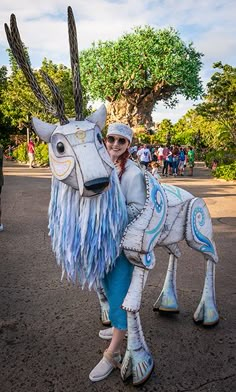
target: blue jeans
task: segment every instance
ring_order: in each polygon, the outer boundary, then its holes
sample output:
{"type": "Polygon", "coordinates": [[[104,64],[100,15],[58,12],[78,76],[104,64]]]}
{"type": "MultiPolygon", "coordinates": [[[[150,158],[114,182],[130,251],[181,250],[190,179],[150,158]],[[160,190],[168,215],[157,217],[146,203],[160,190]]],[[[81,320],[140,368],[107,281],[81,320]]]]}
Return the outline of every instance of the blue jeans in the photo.
{"type": "Polygon", "coordinates": [[[173,174],[177,174],[178,162],[178,160],[173,160],[172,169],[173,173],[172,171],[173,174]]]}

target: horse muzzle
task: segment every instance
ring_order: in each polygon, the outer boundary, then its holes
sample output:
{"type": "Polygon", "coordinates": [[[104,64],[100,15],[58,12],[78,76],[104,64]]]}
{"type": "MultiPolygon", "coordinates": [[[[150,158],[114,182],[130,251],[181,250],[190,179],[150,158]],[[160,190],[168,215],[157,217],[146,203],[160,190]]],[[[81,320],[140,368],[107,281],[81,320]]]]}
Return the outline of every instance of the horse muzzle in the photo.
{"type": "Polygon", "coordinates": [[[102,178],[91,180],[84,183],[84,188],[90,193],[88,194],[94,195],[99,194],[106,190],[108,188],[110,181],[109,182],[109,177],[102,177],[102,178]]]}

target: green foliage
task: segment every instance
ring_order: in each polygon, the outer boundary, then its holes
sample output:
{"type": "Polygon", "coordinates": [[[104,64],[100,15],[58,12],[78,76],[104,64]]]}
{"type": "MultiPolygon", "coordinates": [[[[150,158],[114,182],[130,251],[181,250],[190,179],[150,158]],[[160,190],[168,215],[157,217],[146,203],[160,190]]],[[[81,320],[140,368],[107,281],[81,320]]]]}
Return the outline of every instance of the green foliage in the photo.
{"type": "Polygon", "coordinates": [[[7,88],[7,67],[3,66],[1,67],[0,68],[0,143],[3,145],[4,149],[10,144],[10,133],[14,133],[13,128],[11,124],[10,118],[5,116],[4,115],[2,111],[1,106],[3,103],[3,94],[4,92],[7,88]]]}
{"type": "Polygon", "coordinates": [[[202,92],[202,88],[199,73],[201,66],[201,58],[202,54],[196,51],[191,44],[187,45],[182,41],[177,32],[173,29],[156,30],[149,26],[135,28],[133,32],[129,34],[125,34],[115,42],[111,41],[101,42],[82,52],[80,60],[82,81],[84,85],[88,86],[90,97],[93,99],[98,99],[107,100],[111,102],[122,96],[126,97],[132,93],[132,102],[137,102],[142,98],[142,94],[153,92],[154,103],[159,100],[163,100],[171,106],[176,105],[176,94],[182,94],[187,98],[196,99],[202,92]]]}
{"type": "Polygon", "coordinates": [[[22,163],[27,163],[28,159],[27,147],[27,143],[22,143],[22,144],[17,147],[17,148],[13,150],[13,158],[18,161],[22,163]]]}
{"type": "Polygon", "coordinates": [[[1,66],[0,69],[0,92],[2,92],[2,90],[6,88],[7,82],[7,67],[5,66],[1,66]]]}
{"type": "Polygon", "coordinates": [[[199,150],[204,148],[215,149],[219,149],[224,148],[228,146],[227,142],[220,137],[221,127],[218,121],[213,121],[209,120],[202,116],[198,114],[198,111],[191,109],[174,125],[174,135],[173,139],[175,143],[183,145],[192,145],[199,150]]]}
{"type": "Polygon", "coordinates": [[[224,179],[228,181],[232,180],[236,180],[236,162],[226,165],[217,166],[217,167],[214,173],[213,173],[216,178],[219,178],[224,179]]]}
{"type": "MultiPolygon", "coordinates": [[[[11,72],[14,74],[18,72],[19,68],[17,63],[12,53],[11,49],[7,49],[6,51],[7,51],[9,59],[10,66],[11,68],[11,72]]],[[[29,57],[28,50],[24,44],[25,43],[22,43],[24,51],[25,56],[29,65],[31,66],[30,58],[29,57]]]]}
{"type": "Polygon", "coordinates": [[[207,93],[205,97],[205,101],[197,107],[198,113],[210,120],[219,122],[220,126],[219,138],[225,143],[235,145],[236,143],[236,68],[229,65],[224,65],[220,62],[213,64],[213,67],[219,69],[211,78],[210,82],[207,85],[207,93]]]}
{"type": "Polygon", "coordinates": [[[227,165],[233,163],[236,159],[236,150],[234,149],[226,149],[224,150],[213,150],[208,152],[205,157],[205,162],[207,167],[211,168],[214,161],[216,161],[218,165],[218,166],[223,165],[227,165]]]}
{"type": "Polygon", "coordinates": [[[149,134],[140,132],[138,135],[138,142],[141,143],[145,143],[149,144],[151,139],[151,138],[149,134]]]}
{"type": "MultiPolygon", "coordinates": [[[[35,161],[37,165],[49,165],[48,149],[48,145],[43,143],[41,143],[35,146],[35,161]]],[[[22,163],[26,163],[28,162],[27,143],[23,143],[17,147],[13,152],[13,157],[18,161],[22,163]]]]}
{"type": "MultiPolygon", "coordinates": [[[[47,113],[45,109],[35,96],[28,84],[23,74],[12,57],[11,51],[9,51],[12,65],[12,73],[7,79],[6,85],[4,90],[2,93],[2,99],[0,103],[0,111],[2,111],[4,117],[10,119],[12,127],[26,127],[29,121],[29,114],[47,122],[54,123],[57,121],[54,117],[47,113]]],[[[44,58],[41,69],[43,70],[52,78],[59,88],[65,101],[65,109],[66,115],[70,118],[75,116],[73,92],[72,87],[71,70],[63,65],[56,65],[44,58]]],[[[34,73],[40,87],[46,97],[53,101],[49,88],[45,84],[39,71],[37,69],[34,73]]],[[[84,108],[87,104],[86,92],[84,95],[84,108]]],[[[87,113],[85,108],[85,113],[87,113]]]]}
{"type": "Polygon", "coordinates": [[[174,134],[174,130],[173,125],[169,119],[163,119],[159,125],[158,129],[156,133],[156,138],[157,142],[163,145],[170,144],[172,143],[173,138],[174,134]]]}
{"type": "Polygon", "coordinates": [[[41,165],[45,166],[49,165],[49,164],[48,145],[43,143],[39,143],[41,144],[36,145],[35,150],[35,160],[37,164],[41,166],[41,165]]]}

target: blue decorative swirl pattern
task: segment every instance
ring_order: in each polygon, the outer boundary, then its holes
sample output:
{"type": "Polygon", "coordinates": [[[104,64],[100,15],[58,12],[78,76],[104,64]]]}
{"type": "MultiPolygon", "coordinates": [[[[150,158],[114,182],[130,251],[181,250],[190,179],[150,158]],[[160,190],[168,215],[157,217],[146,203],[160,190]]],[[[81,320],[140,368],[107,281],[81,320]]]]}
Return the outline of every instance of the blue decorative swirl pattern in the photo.
{"type": "MultiPolygon", "coordinates": [[[[162,187],[160,185],[154,178],[150,177],[149,180],[151,183],[152,188],[150,196],[150,198],[153,204],[159,218],[156,227],[151,230],[147,230],[146,229],[145,234],[152,235],[150,241],[148,245],[148,251],[152,250],[151,246],[158,235],[162,229],[164,220],[166,215],[166,208],[167,208],[163,191],[162,187]]],[[[151,264],[152,258],[149,252],[146,256],[146,264],[147,266],[151,264]]]]}
{"type": "Polygon", "coordinates": [[[163,186],[166,190],[167,191],[171,193],[175,196],[181,201],[183,201],[180,191],[180,188],[173,186],[174,185],[163,184],[163,186]]]}
{"type": "Polygon", "coordinates": [[[192,230],[195,235],[200,242],[204,244],[200,247],[200,251],[205,252],[207,252],[215,254],[215,251],[211,241],[201,233],[197,226],[197,224],[200,226],[204,226],[206,222],[205,220],[205,216],[203,208],[199,207],[196,207],[193,211],[192,219],[191,222],[192,230]]]}

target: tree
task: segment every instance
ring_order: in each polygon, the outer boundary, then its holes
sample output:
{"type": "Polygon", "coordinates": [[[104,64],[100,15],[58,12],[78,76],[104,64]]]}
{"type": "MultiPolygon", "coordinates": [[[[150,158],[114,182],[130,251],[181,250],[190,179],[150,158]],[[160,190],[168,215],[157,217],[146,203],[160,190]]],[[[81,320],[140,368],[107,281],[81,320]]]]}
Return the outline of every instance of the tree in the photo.
{"type": "Polygon", "coordinates": [[[7,87],[7,68],[6,66],[2,66],[1,68],[0,66],[0,144],[4,144],[4,148],[10,142],[9,138],[12,130],[10,119],[9,117],[5,116],[1,108],[1,106],[3,102],[3,94],[7,87]]]}
{"type": "MultiPolygon", "coordinates": [[[[19,127],[26,126],[29,120],[29,114],[30,114],[41,119],[52,123],[57,121],[54,117],[47,113],[45,109],[35,96],[28,84],[22,72],[17,65],[11,53],[10,54],[11,63],[11,74],[8,78],[6,88],[2,95],[2,101],[1,109],[4,115],[5,116],[11,119],[12,125],[19,127]]],[[[41,69],[47,73],[52,78],[59,88],[62,93],[65,103],[65,110],[68,117],[74,117],[75,113],[73,95],[72,89],[71,70],[65,66],[53,64],[51,60],[44,59],[42,63],[41,69]]],[[[48,87],[44,82],[38,69],[33,71],[42,90],[47,97],[51,97],[51,93],[48,87]]],[[[85,99],[84,100],[86,106],[86,94],[84,94],[85,99]]]]}
{"type": "Polygon", "coordinates": [[[167,144],[170,145],[172,141],[173,137],[173,125],[170,119],[163,119],[159,125],[156,133],[155,138],[159,144],[165,145],[167,144]]]}
{"type": "Polygon", "coordinates": [[[218,137],[220,129],[220,124],[216,121],[210,121],[204,117],[198,114],[198,110],[190,109],[174,126],[174,135],[173,139],[175,143],[183,145],[192,145],[197,148],[202,149],[200,148],[206,147],[212,149],[222,148],[222,143],[218,137]]]}
{"type": "Polygon", "coordinates": [[[220,125],[218,136],[219,139],[226,144],[236,144],[236,68],[229,65],[224,65],[220,62],[213,64],[213,68],[217,68],[220,70],[213,74],[210,81],[207,85],[207,92],[205,96],[205,102],[197,106],[197,112],[210,121],[218,121],[220,125]]]}
{"type": "Polygon", "coordinates": [[[148,129],[153,125],[151,114],[157,102],[164,101],[167,106],[174,107],[177,102],[177,95],[181,94],[188,99],[197,99],[202,92],[202,87],[199,75],[202,54],[196,51],[191,43],[187,45],[180,38],[178,33],[173,29],[156,30],[152,27],[136,28],[132,33],[124,35],[116,41],[99,42],[97,45],[93,44],[92,48],[82,51],[80,59],[82,82],[88,89],[91,99],[95,100],[100,99],[109,102],[108,111],[111,121],[118,120],[126,122],[132,127],[142,124],[148,129]]]}

